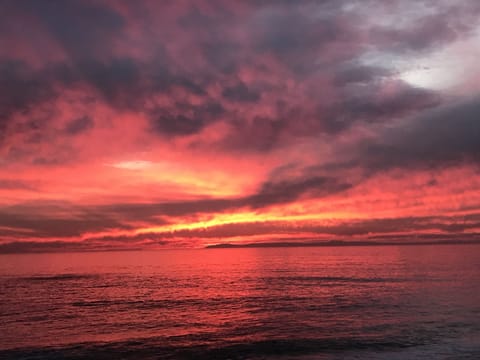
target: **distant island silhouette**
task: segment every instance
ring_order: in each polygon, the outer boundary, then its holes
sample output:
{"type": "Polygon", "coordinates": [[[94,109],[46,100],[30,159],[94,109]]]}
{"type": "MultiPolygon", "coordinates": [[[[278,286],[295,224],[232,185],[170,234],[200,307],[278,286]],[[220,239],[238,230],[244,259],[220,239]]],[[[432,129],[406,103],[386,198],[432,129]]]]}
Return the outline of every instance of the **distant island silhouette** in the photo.
{"type": "Polygon", "coordinates": [[[252,243],[239,244],[223,243],[208,245],[204,248],[209,249],[240,248],[258,248],[281,247],[336,247],[359,246],[397,246],[420,245],[457,245],[480,244],[480,239],[476,239],[474,240],[454,240],[420,241],[400,241],[396,242],[388,241],[390,242],[374,241],[345,241],[341,240],[321,241],[297,242],[274,242],[252,243]]]}

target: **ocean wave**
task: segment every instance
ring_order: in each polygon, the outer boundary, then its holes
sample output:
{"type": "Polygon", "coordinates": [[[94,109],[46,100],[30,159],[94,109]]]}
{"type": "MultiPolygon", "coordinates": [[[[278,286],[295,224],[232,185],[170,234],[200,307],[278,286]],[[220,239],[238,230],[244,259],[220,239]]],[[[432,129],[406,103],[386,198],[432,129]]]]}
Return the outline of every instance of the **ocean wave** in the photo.
{"type": "Polygon", "coordinates": [[[373,277],[354,277],[332,276],[277,276],[279,277],[264,278],[265,280],[280,281],[304,282],[308,282],[345,283],[398,283],[402,282],[413,281],[411,279],[403,278],[395,278],[373,277]]]}
{"type": "Polygon", "coordinates": [[[92,358],[99,359],[112,359],[116,358],[129,359],[230,359],[262,359],[279,356],[297,356],[309,354],[330,354],[340,351],[361,351],[366,350],[385,351],[405,348],[420,345],[424,343],[402,342],[385,339],[356,339],[348,338],[342,339],[325,338],[323,339],[278,339],[208,345],[183,345],[165,344],[165,339],[153,339],[122,341],[123,342],[77,344],[64,347],[18,349],[6,351],[0,351],[0,356],[5,359],[88,359],[92,358]]]}
{"type": "Polygon", "coordinates": [[[44,275],[40,275],[25,277],[18,278],[18,280],[29,281],[66,281],[77,280],[92,279],[99,278],[99,275],[95,274],[86,274],[68,273],[64,273],[66,274],[44,275]]]}

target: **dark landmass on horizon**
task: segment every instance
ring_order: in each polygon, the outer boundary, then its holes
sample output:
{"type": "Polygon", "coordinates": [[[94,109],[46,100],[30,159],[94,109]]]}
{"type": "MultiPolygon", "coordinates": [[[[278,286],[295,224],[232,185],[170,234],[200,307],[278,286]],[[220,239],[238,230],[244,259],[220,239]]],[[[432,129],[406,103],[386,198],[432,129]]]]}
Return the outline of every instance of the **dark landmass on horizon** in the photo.
{"type": "MultiPolygon", "coordinates": [[[[378,241],[369,240],[359,241],[348,240],[312,241],[299,241],[295,242],[289,241],[264,242],[260,243],[247,243],[241,244],[221,243],[204,246],[200,249],[218,249],[241,248],[267,248],[308,247],[338,247],[373,246],[394,246],[447,245],[476,245],[480,244],[480,239],[476,238],[468,240],[454,239],[414,241],[406,241],[402,240],[378,241]]],[[[78,253],[101,252],[117,252],[140,251],[159,251],[177,249],[190,249],[183,247],[143,248],[138,246],[125,248],[119,247],[99,247],[77,246],[70,246],[73,244],[61,242],[39,243],[34,242],[18,243],[6,243],[0,244],[0,255],[15,254],[34,254],[57,253],[78,253]]]]}
{"type": "Polygon", "coordinates": [[[240,248],[259,248],[282,247],[336,247],[359,246],[397,246],[420,245],[459,245],[480,244],[480,239],[474,240],[454,240],[432,241],[408,241],[394,242],[360,241],[346,241],[338,240],[326,241],[296,242],[274,242],[254,243],[238,244],[224,243],[209,245],[204,248],[209,249],[240,248]]]}

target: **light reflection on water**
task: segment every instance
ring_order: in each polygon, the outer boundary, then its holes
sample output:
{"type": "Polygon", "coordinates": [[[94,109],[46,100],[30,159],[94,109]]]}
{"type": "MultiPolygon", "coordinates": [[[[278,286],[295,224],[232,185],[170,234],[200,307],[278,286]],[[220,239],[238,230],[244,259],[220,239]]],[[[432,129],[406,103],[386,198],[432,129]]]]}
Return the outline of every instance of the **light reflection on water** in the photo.
{"type": "Polygon", "coordinates": [[[0,321],[2,328],[0,355],[13,358],[36,356],[45,358],[68,356],[84,357],[163,358],[275,358],[282,355],[298,358],[394,358],[402,355],[411,358],[474,358],[480,354],[480,246],[449,246],[225,249],[197,250],[171,250],[155,252],[130,252],[10,255],[0,255],[0,321]]]}

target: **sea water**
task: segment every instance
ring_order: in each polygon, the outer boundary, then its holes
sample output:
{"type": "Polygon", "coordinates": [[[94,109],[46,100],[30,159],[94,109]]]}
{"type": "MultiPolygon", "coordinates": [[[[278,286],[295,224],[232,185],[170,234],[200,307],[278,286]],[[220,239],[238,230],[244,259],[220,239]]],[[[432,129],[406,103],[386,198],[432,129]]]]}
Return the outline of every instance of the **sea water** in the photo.
{"type": "Polygon", "coordinates": [[[440,246],[407,246],[211,249],[120,252],[0,255],[0,358],[13,359],[372,359],[480,359],[480,245],[444,245],[440,246]]]}

